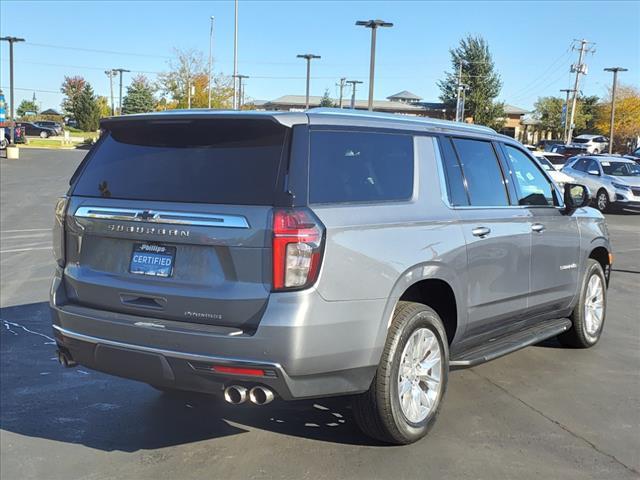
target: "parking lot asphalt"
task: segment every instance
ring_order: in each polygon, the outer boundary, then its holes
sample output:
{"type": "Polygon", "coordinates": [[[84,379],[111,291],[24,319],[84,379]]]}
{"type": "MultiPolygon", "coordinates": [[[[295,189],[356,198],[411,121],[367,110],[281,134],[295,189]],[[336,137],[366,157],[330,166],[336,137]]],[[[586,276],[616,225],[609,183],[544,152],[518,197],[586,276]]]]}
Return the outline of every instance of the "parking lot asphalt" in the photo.
{"type": "Polygon", "coordinates": [[[640,479],[640,214],[607,214],[616,259],[609,292],[607,321],[601,343],[589,350],[570,350],[551,340],[473,369],[453,373],[439,420],[427,438],[411,446],[393,447],[377,444],[357,431],[347,398],[289,403],[276,402],[264,407],[230,406],[215,397],[193,394],[165,395],[146,385],[81,368],[64,369],[56,363],[47,300],[52,264],[50,229],[54,199],[66,191],[68,178],[84,155],[85,151],[23,150],[19,161],[0,160],[0,318],[0,477],[4,480],[38,478],[56,479],[163,478],[281,478],[302,479],[365,478],[582,479],[640,479]]]}

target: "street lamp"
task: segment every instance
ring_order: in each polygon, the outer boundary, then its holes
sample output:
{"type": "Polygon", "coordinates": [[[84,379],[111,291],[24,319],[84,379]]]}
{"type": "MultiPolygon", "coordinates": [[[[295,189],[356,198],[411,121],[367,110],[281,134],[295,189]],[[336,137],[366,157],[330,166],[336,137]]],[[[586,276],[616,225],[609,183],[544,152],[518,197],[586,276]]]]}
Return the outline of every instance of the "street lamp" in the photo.
{"type": "Polygon", "coordinates": [[[360,84],[364,83],[362,81],[354,80],[347,80],[346,83],[352,85],[352,92],[350,108],[355,110],[356,92],[356,84],[360,84]]]}
{"type": "Polygon", "coordinates": [[[123,76],[122,76],[124,72],[129,72],[131,71],[126,69],[120,68],[116,68],[118,69],[113,69],[114,72],[118,72],[119,74],[119,115],[122,115],[122,98],[123,76]]]}
{"type": "Polygon", "coordinates": [[[10,145],[14,146],[15,136],[15,129],[14,106],[14,70],[13,51],[13,47],[14,43],[23,42],[25,41],[25,39],[16,37],[7,36],[5,37],[1,37],[0,40],[9,42],[10,70],[10,118],[11,122],[10,135],[10,145]]]}
{"type": "Polygon", "coordinates": [[[375,59],[376,33],[378,27],[392,27],[394,23],[386,22],[378,19],[376,20],[356,21],[356,26],[363,26],[367,28],[371,28],[371,44],[370,67],[369,89],[368,108],[369,111],[373,110],[373,101],[374,81],[375,59]]]}
{"type": "Polygon", "coordinates": [[[322,57],[317,55],[311,54],[300,54],[296,57],[305,59],[307,63],[306,78],[306,109],[309,109],[309,105],[310,83],[310,64],[312,59],[319,59],[322,57]]]}
{"type": "Polygon", "coordinates": [[[211,22],[210,27],[209,51],[208,64],[208,108],[211,109],[211,98],[212,94],[211,91],[212,63],[213,34],[214,32],[214,22],[215,16],[210,17],[211,22]]]}
{"type": "Polygon", "coordinates": [[[604,69],[604,71],[613,72],[613,80],[612,91],[611,106],[610,125],[609,146],[609,154],[612,154],[614,131],[615,104],[615,99],[617,83],[617,76],[618,72],[624,72],[629,70],[622,67],[610,67],[604,69]]]}

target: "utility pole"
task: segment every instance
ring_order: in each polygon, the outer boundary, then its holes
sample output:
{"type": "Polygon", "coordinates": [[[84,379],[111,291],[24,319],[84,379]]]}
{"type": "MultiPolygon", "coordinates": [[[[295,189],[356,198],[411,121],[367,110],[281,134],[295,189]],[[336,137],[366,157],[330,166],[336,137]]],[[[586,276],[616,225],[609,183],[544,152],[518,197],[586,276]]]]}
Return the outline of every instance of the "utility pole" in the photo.
{"type": "Polygon", "coordinates": [[[235,12],[234,41],[234,51],[233,55],[234,59],[233,74],[233,110],[237,109],[237,87],[236,83],[237,71],[237,51],[238,29],[238,0],[235,0],[235,12]]]}
{"type": "Polygon", "coordinates": [[[338,84],[339,88],[339,108],[342,109],[343,107],[343,90],[345,86],[346,82],[346,78],[342,77],[341,79],[340,77],[340,83],[338,84]]]}
{"type": "Polygon", "coordinates": [[[238,109],[241,109],[244,103],[244,93],[243,80],[249,78],[249,76],[245,75],[238,74],[237,76],[239,85],[238,102],[238,109]]]}
{"type": "Polygon", "coordinates": [[[563,131],[563,139],[565,143],[568,143],[567,136],[568,129],[569,109],[569,95],[575,90],[571,89],[561,89],[560,91],[566,94],[566,98],[564,106],[564,110],[563,131]]]}
{"type": "Polygon", "coordinates": [[[362,81],[352,80],[348,80],[344,83],[351,84],[352,86],[352,90],[351,103],[350,107],[351,109],[355,109],[356,91],[356,84],[360,84],[364,83],[362,81]]]}
{"type": "Polygon", "coordinates": [[[112,70],[115,72],[119,72],[119,115],[122,115],[122,98],[123,78],[123,73],[125,72],[129,72],[131,71],[126,69],[120,68],[112,70]]]}
{"type": "Polygon", "coordinates": [[[191,76],[189,75],[187,79],[187,109],[191,109],[192,86],[191,83],[191,76]]]}
{"type": "Polygon", "coordinates": [[[380,20],[372,20],[365,21],[357,21],[356,26],[363,26],[367,28],[371,28],[371,43],[370,64],[369,87],[368,108],[369,112],[373,110],[374,83],[375,61],[376,34],[378,27],[393,27],[393,23],[387,22],[380,20]]]}
{"type": "Polygon", "coordinates": [[[455,122],[460,122],[464,121],[464,99],[465,91],[468,86],[462,83],[462,73],[463,61],[461,58],[459,61],[458,73],[457,92],[456,112],[455,117],[455,122]]]}
{"type": "Polygon", "coordinates": [[[1,37],[0,40],[9,42],[10,71],[10,119],[11,123],[10,132],[10,145],[14,145],[15,137],[15,128],[14,105],[14,62],[13,47],[14,43],[23,42],[26,40],[24,38],[12,37],[9,36],[5,37],[1,37]]]}
{"type": "Polygon", "coordinates": [[[622,67],[610,67],[604,69],[604,71],[613,72],[613,79],[611,99],[610,131],[609,140],[609,144],[608,153],[612,154],[614,131],[615,105],[615,100],[617,84],[617,78],[618,72],[624,72],[629,70],[622,67]]]}
{"type": "Polygon", "coordinates": [[[310,81],[310,65],[312,59],[319,59],[322,57],[314,54],[300,54],[296,57],[305,59],[307,64],[306,67],[306,105],[305,109],[309,109],[310,81]]]}
{"type": "MultiPolygon", "coordinates": [[[[577,97],[579,89],[579,80],[581,74],[586,75],[587,71],[587,65],[582,63],[586,52],[593,52],[593,48],[590,48],[589,45],[594,45],[594,43],[583,39],[584,40],[580,40],[580,50],[578,63],[571,66],[571,73],[575,72],[576,76],[573,91],[573,96],[571,112],[566,143],[568,144],[571,140],[573,135],[575,114],[577,103],[577,97]]],[[[575,46],[572,48],[576,49],[575,46]]]]}
{"type": "Polygon", "coordinates": [[[211,109],[212,89],[212,57],[213,41],[214,25],[214,21],[215,17],[211,15],[210,20],[210,31],[209,46],[208,69],[208,108],[211,109]]]}
{"type": "Polygon", "coordinates": [[[113,86],[113,77],[117,75],[117,72],[113,70],[108,70],[104,73],[109,77],[110,89],[111,113],[112,116],[115,116],[115,107],[114,103],[113,86]]]}

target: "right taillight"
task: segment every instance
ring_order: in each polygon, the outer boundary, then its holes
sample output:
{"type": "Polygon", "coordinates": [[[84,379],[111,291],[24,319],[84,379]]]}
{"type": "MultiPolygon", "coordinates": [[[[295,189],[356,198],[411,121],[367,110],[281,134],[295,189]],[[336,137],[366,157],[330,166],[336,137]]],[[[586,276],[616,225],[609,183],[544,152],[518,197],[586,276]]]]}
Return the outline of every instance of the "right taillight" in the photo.
{"type": "Polygon", "coordinates": [[[68,203],[68,197],[59,197],[55,206],[55,218],[53,230],[53,251],[56,261],[60,267],[64,267],[65,263],[65,220],[68,203]]]}
{"type": "Polygon", "coordinates": [[[323,236],[324,228],[319,220],[307,208],[298,208],[294,209],[275,209],[273,220],[273,290],[299,289],[311,286],[317,279],[322,258],[323,236]]]}

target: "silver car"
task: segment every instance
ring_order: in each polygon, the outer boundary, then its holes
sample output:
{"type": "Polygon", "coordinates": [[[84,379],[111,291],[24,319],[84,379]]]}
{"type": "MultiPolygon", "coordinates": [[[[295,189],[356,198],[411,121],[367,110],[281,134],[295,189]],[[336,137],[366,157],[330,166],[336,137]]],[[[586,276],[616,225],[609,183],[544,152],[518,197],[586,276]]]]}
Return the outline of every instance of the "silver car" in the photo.
{"type": "Polygon", "coordinates": [[[594,203],[601,212],[616,208],[640,208],[640,166],[632,160],[617,156],[582,156],[575,158],[564,166],[562,171],[576,179],[576,182],[586,185],[594,195],[594,203]]]}
{"type": "Polygon", "coordinates": [[[101,121],[102,135],[71,179],[69,193],[56,204],[54,236],[56,263],[50,301],[59,361],[66,366],[78,365],[145,382],[160,390],[188,390],[218,394],[231,404],[266,405],[275,398],[288,400],[351,394],[355,420],[365,433],[385,442],[407,444],[424,436],[435,421],[444,398],[450,370],[468,368],[555,336],[563,344],[584,349],[597,343],[603,331],[612,254],[604,217],[591,207],[585,186],[566,184],[564,197],[545,171],[521,144],[488,128],[436,120],[327,109],[304,112],[221,112],[192,110],[114,117],[101,121]]]}
{"type": "Polygon", "coordinates": [[[606,137],[599,135],[587,134],[583,134],[577,136],[573,138],[571,144],[576,145],[583,146],[587,148],[588,153],[592,154],[596,154],[601,153],[606,151],[609,145],[609,141],[606,137]]]}

